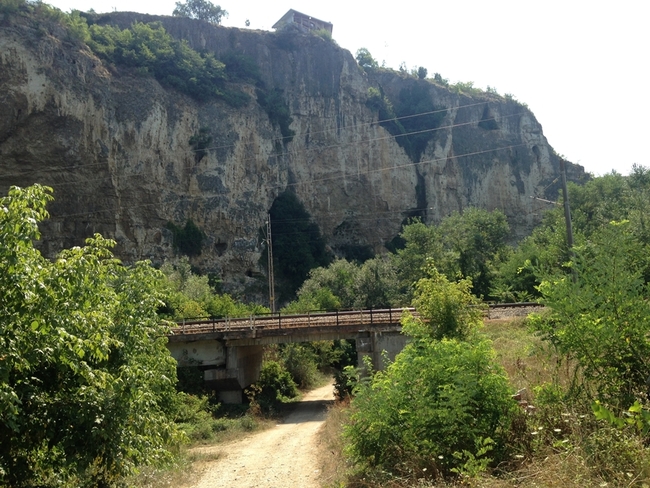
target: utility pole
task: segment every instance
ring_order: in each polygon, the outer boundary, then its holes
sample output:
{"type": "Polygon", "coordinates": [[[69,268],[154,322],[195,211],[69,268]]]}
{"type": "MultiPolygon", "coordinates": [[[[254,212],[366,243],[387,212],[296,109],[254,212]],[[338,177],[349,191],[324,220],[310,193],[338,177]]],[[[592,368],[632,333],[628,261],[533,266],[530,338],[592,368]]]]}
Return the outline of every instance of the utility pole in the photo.
{"type": "Polygon", "coordinates": [[[274,278],[273,261],[272,245],[271,224],[271,217],[268,213],[267,223],[267,247],[268,271],[269,293],[269,299],[271,312],[275,314],[274,278]]]}
{"type": "MultiPolygon", "coordinates": [[[[574,261],[575,255],[573,251],[573,238],[572,225],[569,201],[566,177],[566,169],[564,161],[561,157],[560,160],[560,165],[562,181],[562,185],[564,205],[564,212],[566,229],[567,239],[567,243],[569,254],[574,261]]],[[[573,283],[577,283],[577,276],[575,267],[571,267],[571,274],[573,283]]]]}
{"type": "Polygon", "coordinates": [[[562,181],[562,185],[564,205],[564,211],[566,228],[567,238],[567,244],[570,251],[572,254],[573,242],[573,235],[569,201],[567,185],[566,176],[566,170],[564,160],[560,157],[560,165],[562,181]]]}

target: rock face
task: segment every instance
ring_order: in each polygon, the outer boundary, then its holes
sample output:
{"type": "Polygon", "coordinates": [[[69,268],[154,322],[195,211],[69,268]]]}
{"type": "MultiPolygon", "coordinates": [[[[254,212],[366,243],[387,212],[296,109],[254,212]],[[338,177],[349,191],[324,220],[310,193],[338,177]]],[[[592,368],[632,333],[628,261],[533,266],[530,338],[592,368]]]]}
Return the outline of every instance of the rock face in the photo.
{"type": "MultiPolygon", "coordinates": [[[[288,189],[293,190],[314,218],[333,250],[349,245],[369,245],[378,253],[399,231],[403,220],[416,214],[431,222],[469,206],[503,210],[516,236],[524,236],[540,218],[540,204],[529,197],[541,195],[559,174],[559,161],[533,114],[519,103],[488,93],[466,96],[434,82],[391,71],[363,72],[349,52],[320,37],[289,32],[281,34],[212,26],[196,20],[113,13],[96,21],[128,27],[134,20],[161,21],[173,36],[187,39],[192,47],[213,52],[219,57],[231,51],[251,57],[258,65],[264,85],[281,91],[290,109],[294,138],[287,143],[256,99],[255,85],[239,86],[253,98],[247,106],[236,109],[219,100],[200,103],[176,91],[163,89],[153,78],[103,64],[85,45],[66,40],[66,34],[17,16],[0,19],[0,190],[4,194],[10,185],[45,184],[54,187],[55,201],[50,207],[51,219],[43,225],[42,251],[50,257],[62,248],[80,244],[96,231],[119,242],[115,253],[126,262],[145,258],[158,262],[173,255],[172,234],[165,226],[169,221],[182,226],[189,218],[207,235],[201,255],[192,260],[195,266],[221,274],[225,280],[259,271],[259,231],[276,196],[288,189]],[[403,90],[415,86],[443,116],[419,157],[414,160],[378,119],[378,112],[367,105],[370,86],[379,89],[389,100],[399,102],[403,90]],[[202,129],[213,138],[204,154],[197,154],[188,141],[202,129]]],[[[582,167],[569,165],[569,180],[584,179],[582,167]]],[[[556,184],[546,190],[552,199],[557,193],[556,184]]]]}

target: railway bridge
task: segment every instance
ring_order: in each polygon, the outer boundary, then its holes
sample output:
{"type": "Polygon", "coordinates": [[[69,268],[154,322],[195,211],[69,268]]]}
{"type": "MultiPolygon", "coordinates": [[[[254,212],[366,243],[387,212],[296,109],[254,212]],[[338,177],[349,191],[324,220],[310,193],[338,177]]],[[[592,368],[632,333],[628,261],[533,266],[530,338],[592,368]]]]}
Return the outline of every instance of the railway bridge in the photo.
{"type": "Polygon", "coordinates": [[[226,403],[241,403],[243,399],[243,389],[258,380],[262,361],[263,346],[273,344],[343,339],[355,340],[359,365],[363,366],[363,358],[369,355],[375,368],[382,369],[384,351],[391,361],[405,346],[407,338],[401,334],[400,318],[405,311],[417,315],[414,308],[389,308],[389,309],[345,311],[291,315],[274,314],[244,318],[209,319],[186,321],[173,328],[168,338],[168,348],[180,367],[199,366],[203,371],[205,380],[209,387],[217,391],[220,400],[226,403]]]}
{"type": "MultiPolygon", "coordinates": [[[[273,344],[343,339],[355,340],[359,366],[364,365],[364,357],[369,356],[376,369],[384,369],[384,352],[390,361],[403,349],[408,338],[401,334],[400,319],[405,311],[417,316],[415,308],[389,308],[387,309],[344,311],[295,315],[283,315],[279,313],[243,318],[210,319],[186,321],[173,328],[168,338],[168,348],[180,367],[198,366],[202,369],[206,383],[218,393],[220,400],[226,403],[241,403],[243,399],[243,389],[258,380],[262,361],[263,346],[273,344]]],[[[487,319],[496,319],[524,316],[543,307],[536,303],[492,305],[484,311],[487,319]]]]}

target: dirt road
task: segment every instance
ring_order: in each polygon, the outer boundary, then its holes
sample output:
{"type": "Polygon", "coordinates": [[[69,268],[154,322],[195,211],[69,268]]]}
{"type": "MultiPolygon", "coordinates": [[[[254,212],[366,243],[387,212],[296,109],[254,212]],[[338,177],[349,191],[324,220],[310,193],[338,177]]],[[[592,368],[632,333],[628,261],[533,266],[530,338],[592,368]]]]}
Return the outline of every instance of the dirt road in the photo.
{"type": "Polygon", "coordinates": [[[320,471],[317,454],[318,437],[317,433],[323,422],[327,406],[333,399],[333,386],[331,384],[307,393],[297,408],[280,423],[271,429],[232,443],[201,449],[220,453],[220,457],[209,465],[199,481],[193,488],[235,487],[240,488],[317,488],[320,471]]]}

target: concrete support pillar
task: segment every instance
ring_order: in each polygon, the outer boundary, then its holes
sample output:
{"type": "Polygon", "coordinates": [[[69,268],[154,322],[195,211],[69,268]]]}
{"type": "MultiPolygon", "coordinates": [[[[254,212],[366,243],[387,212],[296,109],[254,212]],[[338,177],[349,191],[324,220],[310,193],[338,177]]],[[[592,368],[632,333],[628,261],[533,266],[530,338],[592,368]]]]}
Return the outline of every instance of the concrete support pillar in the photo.
{"type": "Polygon", "coordinates": [[[208,382],[216,381],[218,385],[217,389],[219,400],[224,403],[233,404],[240,404],[244,401],[243,392],[245,388],[258,381],[261,368],[263,350],[263,346],[226,346],[226,365],[225,369],[210,370],[205,371],[205,380],[208,382]]]}
{"type": "Polygon", "coordinates": [[[374,370],[384,370],[390,362],[394,361],[395,357],[405,346],[408,340],[408,337],[398,332],[369,332],[367,337],[358,337],[356,341],[358,361],[358,367],[362,369],[365,368],[364,358],[370,356],[374,370]]]}

